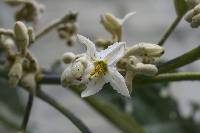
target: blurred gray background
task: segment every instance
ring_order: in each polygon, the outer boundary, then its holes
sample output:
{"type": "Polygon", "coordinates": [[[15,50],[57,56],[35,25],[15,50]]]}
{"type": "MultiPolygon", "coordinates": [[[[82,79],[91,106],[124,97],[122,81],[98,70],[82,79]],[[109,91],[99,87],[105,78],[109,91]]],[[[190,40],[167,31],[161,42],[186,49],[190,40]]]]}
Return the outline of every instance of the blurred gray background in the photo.
{"type": "MultiPolygon", "coordinates": [[[[36,0],[39,2],[43,3],[46,7],[45,11],[37,26],[38,31],[40,29],[52,20],[62,16],[70,10],[79,12],[78,20],[79,26],[79,33],[91,38],[93,41],[99,38],[109,38],[110,36],[104,29],[100,22],[100,15],[108,12],[112,13],[116,16],[122,18],[127,13],[136,10],[137,14],[127,21],[124,26],[124,33],[123,40],[127,42],[129,46],[141,42],[157,43],[168,27],[174,20],[176,16],[173,3],[173,0],[96,0],[36,0]]],[[[96,133],[108,132],[111,133],[120,133],[120,131],[97,113],[90,107],[87,104],[80,100],[80,96],[75,95],[71,92],[66,90],[60,86],[42,86],[44,90],[63,104],[78,116],[96,133]]],[[[36,98],[28,127],[36,133],[79,133],[79,131],[73,124],[54,109],[39,99],[36,98]]],[[[83,46],[78,43],[73,47],[66,47],[65,41],[59,39],[56,31],[55,30],[50,33],[35,43],[31,50],[38,59],[40,64],[44,67],[49,68],[55,60],[60,59],[63,53],[67,51],[78,53],[84,52],[83,46]]],[[[192,29],[186,21],[182,20],[181,22],[173,33],[169,38],[164,46],[166,50],[165,55],[161,58],[168,60],[180,55],[185,52],[190,50],[200,44],[200,29],[192,29]]],[[[183,115],[187,116],[190,112],[189,103],[192,100],[200,102],[200,82],[179,82],[175,83],[171,83],[169,90],[170,94],[174,96],[180,104],[180,108],[183,115]]],[[[4,4],[3,0],[0,0],[0,28],[13,28],[14,22],[13,16],[14,10],[10,7],[4,4]]],[[[196,62],[180,69],[182,71],[200,71],[200,61],[196,61],[196,62]]],[[[22,95],[22,100],[27,98],[25,91],[19,91],[22,95]]],[[[197,117],[200,121],[200,113],[197,117]]]]}

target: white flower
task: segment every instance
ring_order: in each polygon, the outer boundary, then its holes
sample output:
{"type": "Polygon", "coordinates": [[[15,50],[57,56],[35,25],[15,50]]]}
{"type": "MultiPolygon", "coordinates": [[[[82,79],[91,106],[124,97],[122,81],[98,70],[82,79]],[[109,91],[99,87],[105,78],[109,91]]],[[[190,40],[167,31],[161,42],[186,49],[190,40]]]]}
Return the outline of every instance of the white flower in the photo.
{"type": "Polygon", "coordinates": [[[106,49],[99,52],[96,51],[95,44],[85,37],[81,35],[78,35],[78,39],[79,39],[81,43],[85,44],[87,48],[86,57],[88,61],[87,67],[85,71],[84,76],[83,83],[87,82],[86,84],[87,88],[81,93],[81,97],[85,97],[96,94],[98,92],[102,89],[104,84],[109,82],[113,88],[114,89],[119,93],[125,96],[129,97],[130,95],[127,86],[126,86],[124,77],[117,71],[116,67],[116,63],[124,56],[125,48],[125,43],[123,42],[116,43],[110,46],[106,49]]]}

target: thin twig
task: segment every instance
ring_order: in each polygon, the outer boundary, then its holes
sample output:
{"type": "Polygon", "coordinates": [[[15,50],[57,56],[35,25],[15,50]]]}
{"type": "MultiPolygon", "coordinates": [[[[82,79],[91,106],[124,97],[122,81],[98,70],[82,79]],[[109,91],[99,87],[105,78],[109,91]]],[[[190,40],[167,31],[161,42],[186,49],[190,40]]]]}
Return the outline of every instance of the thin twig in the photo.
{"type": "Polygon", "coordinates": [[[178,68],[184,66],[197,60],[200,58],[200,46],[197,46],[197,47],[188,52],[187,52],[184,54],[178,57],[167,62],[162,64],[159,66],[158,67],[159,69],[158,74],[162,73],[169,72],[178,68]]]}
{"type": "Polygon", "coordinates": [[[177,26],[181,20],[183,16],[177,16],[176,18],[170,26],[165,33],[161,38],[161,39],[158,43],[158,45],[162,46],[171,34],[177,26]]]}
{"type": "MultiPolygon", "coordinates": [[[[159,76],[152,77],[136,76],[134,80],[133,81],[134,83],[141,84],[139,83],[143,84],[147,83],[164,82],[181,81],[200,80],[200,73],[198,72],[179,72],[181,73],[177,73],[161,74],[157,75],[159,76]]],[[[56,75],[46,75],[38,82],[41,84],[46,84],[50,85],[53,84],[60,85],[60,76],[56,75]]]]}
{"type": "Polygon", "coordinates": [[[34,96],[30,91],[28,101],[25,112],[24,118],[21,126],[20,131],[25,132],[27,127],[28,122],[30,117],[32,107],[34,98],[34,96]]]}
{"type": "Polygon", "coordinates": [[[63,21],[65,21],[68,15],[67,13],[66,15],[65,15],[61,18],[55,20],[49,23],[47,26],[37,33],[35,39],[37,40],[42,37],[53,29],[57,27],[59,24],[63,23],[63,21]]]}
{"type": "Polygon", "coordinates": [[[74,124],[79,128],[82,133],[92,133],[86,125],[72,113],[63,106],[49,96],[41,90],[38,90],[37,95],[38,97],[44,101],[49,104],[56,109],[65,116],[70,119],[73,123],[74,124]]]}
{"type": "Polygon", "coordinates": [[[149,84],[161,82],[166,82],[181,81],[200,81],[200,72],[178,72],[176,73],[170,73],[160,74],[154,77],[143,77],[145,76],[136,77],[134,81],[133,82],[137,84],[146,84],[151,83],[149,84]]]}

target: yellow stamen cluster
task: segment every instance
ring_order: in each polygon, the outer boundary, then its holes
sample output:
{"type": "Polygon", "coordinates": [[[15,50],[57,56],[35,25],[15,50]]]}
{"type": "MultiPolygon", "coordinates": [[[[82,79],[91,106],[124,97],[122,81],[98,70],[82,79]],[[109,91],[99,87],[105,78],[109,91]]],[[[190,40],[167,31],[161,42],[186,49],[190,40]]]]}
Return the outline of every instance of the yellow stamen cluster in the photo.
{"type": "Polygon", "coordinates": [[[100,76],[105,75],[108,70],[107,67],[107,62],[105,61],[96,61],[94,64],[95,67],[94,68],[90,74],[89,79],[90,80],[91,80],[95,77],[99,77],[100,76]]]}

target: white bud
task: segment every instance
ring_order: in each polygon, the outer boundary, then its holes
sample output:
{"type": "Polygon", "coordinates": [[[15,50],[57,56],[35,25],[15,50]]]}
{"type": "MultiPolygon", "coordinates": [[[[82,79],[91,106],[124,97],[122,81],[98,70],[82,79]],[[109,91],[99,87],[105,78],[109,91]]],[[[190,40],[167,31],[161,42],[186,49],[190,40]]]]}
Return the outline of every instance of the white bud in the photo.
{"type": "Polygon", "coordinates": [[[28,74],[24,74],[21,80],[21,83],[23,87],[29,90],[34,94],[35,94],[36,88],[37,83],[36,85],[35,73],[26,73],[28,74]]]}
{"type": "Polygon", "coordinates": [[[123,23],[128,19],[136,13],[134,12],[130,12],[132,13],[128,13],[123,19],[120,19],[116,17],[110,13],[106,13],[105,15],[101,17],[101,22],[107,31],[111,33],[112,34],[112,38],[114,42],[116,42],[121,40],[122,28],[123,23]]]}
{"type": "Polygon", "coordinates": [[[188,8],[191,9],[193,8],[200,3],[200,0],[186,0],[188,8]]]}
{"type": "Polygon", "coordinates": [[[13,88],[15,88],[19,82],[21,78],[23,73],[22,64],[20,63],[15,63],[10,70],[8,75],[9,79],[9,85],[13,88]]]}
{"type": "Polygon", "coordinates": [[[34,31],[32,27],[28,27],[28,29],[29,41],[30,43],[34,43],[35,39],[35,35],[34,31]]]}
{"type": "Polygon", "coordinates": [[[6,40],[5,38],[4,44],[6,49],[10,49],[13,48],[14,50],[15,45],[13,40],[9,38],[7,38],[6,40]]]}
{"type": "Polygon", "coordinates": [[[195,6],[194,9],[194,13],[196,14],[200,13],[200,4],[199,4],[195,6]]]}
{"type": "Polygon", "coordinates": [[[149,64],[137,63],[139,64],[136,64],[135,68],[136,74],[139,74],[147,76],[154,76],[158,71],[157,67],[155,65],[149,64]]]}
{"type": "Polygon", "coordinates": [[[197,15],[192,18],[191,27],[195,28],[199,26],[200,24],[200,14],[197,15]]]}
{"type": "Polygon", "coordinates": [[[140,62],[141,62],[138,58],[134,56],[131,56],[128,58],[129,64],[134,65],[140,62]]]}
{"type": "Polygon", "coordinates": [[[139,56],[143,56],[156,57],[160,57],[163,53],[164,55],[164,48],[158,45],[149,43],[142,43],[144,42],[137,44],[129,48],[128,49],[126,52],[125,56],[131,56],[129,55],[139,56]]]}
{"type": "Polygon", "coordinates": [[[14,29],[14,31],[16,39],[17,45],[21,53],[23,54],[25,53],[29,43],[29,37],[27,28],[24,23],[23,23],[19,21],[18,20],[15,24],[14,29]]]}
{"type": "Polygon", "coordinates": [[[75,58],[75,54],[71,52],[66,52],[68,53],[65,53],[62,57],[63,62],[67,64],[72,62],[75,58]]]}
{"type": "Polygon", "coordinates": [[[192,23],[192,18],[195,14],[194,10],[192,8],[191,11],[190,9],[185,17],[185,20],[190,23],[191,21],[192,23]]]}

